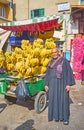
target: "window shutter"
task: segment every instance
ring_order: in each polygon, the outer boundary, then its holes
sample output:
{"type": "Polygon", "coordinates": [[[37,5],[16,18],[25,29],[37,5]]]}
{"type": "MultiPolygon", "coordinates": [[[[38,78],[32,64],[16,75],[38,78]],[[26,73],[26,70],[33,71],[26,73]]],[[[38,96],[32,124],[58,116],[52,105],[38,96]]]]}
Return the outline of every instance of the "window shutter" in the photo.
{"type": "Polygon", "coordinates": [[[40,17],[44,16],[44,9],[42,8],[43,9],[39,9],[39,15],[40,17]]]}
{"type": "Polygon", "coordinates": [[[31,18],[34,18],[34,10],[31,10],[31,18]]]}

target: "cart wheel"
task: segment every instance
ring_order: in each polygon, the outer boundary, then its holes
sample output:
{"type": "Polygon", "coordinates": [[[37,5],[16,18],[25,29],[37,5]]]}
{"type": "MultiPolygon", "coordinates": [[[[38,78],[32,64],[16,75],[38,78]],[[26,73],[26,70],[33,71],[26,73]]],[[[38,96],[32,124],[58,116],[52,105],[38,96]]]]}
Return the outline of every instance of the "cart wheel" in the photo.
{"type": "Polygon", "coordinates": [[[46,107],[46,103],[47,99],[46,92],[42,91],[40,91],[37,95],[35,99],[35,103],[34,106],[35,110],[37,113],[41,113],[45,108],[46,107]]]}
{"type": "Polygon", "coordinates": [[[16,103],[17,99],[15,98],[10,97],[6,95],[4,97],[7,104],[7,105],[11,105],[16,103]]]}

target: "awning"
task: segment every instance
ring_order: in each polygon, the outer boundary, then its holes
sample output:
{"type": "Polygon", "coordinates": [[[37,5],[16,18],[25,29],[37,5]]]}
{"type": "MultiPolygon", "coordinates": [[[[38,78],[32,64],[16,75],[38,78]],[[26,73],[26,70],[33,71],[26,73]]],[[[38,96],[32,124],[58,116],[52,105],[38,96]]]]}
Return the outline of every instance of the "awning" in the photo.
{"type": "Polygon", "coordinates": [[[71,8],[79,8],[84,9],[84,5],[72,5],[71,8]]]}
{"type": "Polygon", "coordinates": [[[48,30],[52,28],[53,28],[63,20],[63,15],[57,16],[58,15],[53,15],[51,16],[41,17],[27,20],[21,21],[16,21],[4,23],[0,25],[0,28],[2,28],[6,30],[23,31],[27,30],[30,31],[41,31],[48,30]]]}
{"type": "Polygon", "coordinates": [[[0,49],[2,49],[5,43],[9,36],[11,32],[12,31],[5,31],[1,29],[0,30],[0,49]]]}
{"type": "Polygon", "coordinates": [[[71,13],[73,14],[74,13],[78,13],[80,11],[84,11],[84,6],[82,5],[72,5],[71,8],[71,13]]]}
{"type": "Polygon", "coordinates": [[[0,35],[1,35],[6,32],[6,30],[0,29],[0,35]]]}
{"type": "Polygon", "coordinates": [[[72,18],[75,22],[76,19],[82,19],[83,18],[84,6],[82,5],[72,5],[71,8],[71,20],[72,18]]]}

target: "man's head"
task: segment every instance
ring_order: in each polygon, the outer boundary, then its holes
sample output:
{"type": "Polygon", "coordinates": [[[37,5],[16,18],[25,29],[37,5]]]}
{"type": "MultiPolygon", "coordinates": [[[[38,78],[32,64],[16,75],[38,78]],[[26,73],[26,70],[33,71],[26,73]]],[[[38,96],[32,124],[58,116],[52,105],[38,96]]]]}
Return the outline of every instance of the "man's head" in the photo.
{"type": "Polygon", "coordinates": [[[53,59],[57,59],[59,56],[59,51],[57,47],[56,47],[52,49],[52,55],[53,59]]]}

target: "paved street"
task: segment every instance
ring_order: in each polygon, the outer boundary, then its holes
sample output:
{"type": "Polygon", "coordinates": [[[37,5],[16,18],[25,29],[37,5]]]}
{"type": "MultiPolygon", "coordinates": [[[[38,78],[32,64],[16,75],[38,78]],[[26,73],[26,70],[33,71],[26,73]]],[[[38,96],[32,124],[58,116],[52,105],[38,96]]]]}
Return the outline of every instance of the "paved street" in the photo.
{"type": "Polygon", "coordinates": [[[34,110],[33,103],[34,103],[33,101],[29,101],[25,103],[24,102],[18,103],[20,104],[6,105],[6,104],[4,100],[3,95],[0,95],[0,125],[0,130],[35,130],[33,129],[38,130],[84,130],[84,85],[81,85],[81,81],[76,81],[76,85],[72,87],[70,94],[70,114],[71,112],[70,118],[70,122],[68,126],[63,125],[63,122],[53,122],[55,121],[49,122],[47,120],[47,109],[46,107],[45,111],[40,114],[37,114],[34,110]],[[3,109],[1,109],[2,108],[3,106],[3,109]]]}

